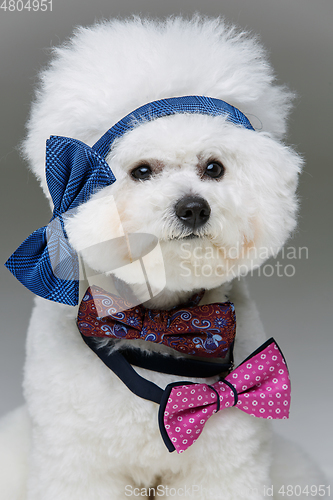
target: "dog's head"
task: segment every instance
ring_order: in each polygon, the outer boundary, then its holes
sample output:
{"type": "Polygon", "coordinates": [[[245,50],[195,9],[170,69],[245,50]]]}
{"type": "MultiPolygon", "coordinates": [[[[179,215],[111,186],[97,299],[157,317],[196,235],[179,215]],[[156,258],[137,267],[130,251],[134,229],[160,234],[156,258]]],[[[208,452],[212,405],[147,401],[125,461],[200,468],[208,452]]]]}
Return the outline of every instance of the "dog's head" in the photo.
{"type": "MultiPolygon", "coordinates": [[[[220,22],[195,19],[192,23],[177,19],[164,24],[133,22],[104,24],[77,34],[71,46],[59,49],[57,59],[44,75],[44,86],[33,112],[25,150],[32,161],[33,168],[44,184],[36,145],[42,135],[58,134],[72,136],[91,144],[120,117],[130,112],[132,108],[154,99],[179,95],[203,94],[225,100],[243,110],[255,127],[260,119],[260,130],[253,131],[229,122],[224,116],[210,116],[199,114],[177,114],[142,123],[114,142],[106,159],[117,180],[95,194],[67,220],[66,229],[72,246],[81,252],[88,264],[99,272],[108,272],[111,260],[95,247],[94,252],[84,250],[97,244],[130,233],[148,233],[157,237],[162,250],[168,289],[176,291],[215,287],[258,266],[281,247],[295,226],[297,203],[295,193],[301,161],[297,154],[279,141],[284,129],[290,95],[285,89],[274,86],[271,71],[263,56],[263,51],[254,40],[240,35],[220,22]]],[[[157,287],[160,279],[160,260],[153,254],[146,262],[150,270],[150,279],[157,287]]],[[[118,277],[129,283],[139,283],[142,275],[124,267],[115,272],[118,277]]]]}
{"type": "MultiPolygon", "coordinates": [[[[228,123],[225,118],[199,115],[174,115],[140,125],[117,142],[108,156],[108,162],[117,179],[115,183],[93,196],[66,224],[71,244],[82,252],[89,265],[100,272],[107,271],[112,265],[112,256],[105,258],[94,248],[94,252],[84,251],[92,245],[119,237],[123,233],[147,233],[157,236],[162,249],[168,288],[175,290],[190,290],[200,287],[212,288],[257,266],[271,254],[278,250],[294,227],[296,206],[295,193],[298,160],[295,154],[265,135],[228,123]]],[[[140,278],[133,273],[133,268],[117,270],[118,277],[130,283],[136,283],[140,278]]],[[[152,283],[159,278],[160,261],[146,263],[150,267],[152,283]]]]}

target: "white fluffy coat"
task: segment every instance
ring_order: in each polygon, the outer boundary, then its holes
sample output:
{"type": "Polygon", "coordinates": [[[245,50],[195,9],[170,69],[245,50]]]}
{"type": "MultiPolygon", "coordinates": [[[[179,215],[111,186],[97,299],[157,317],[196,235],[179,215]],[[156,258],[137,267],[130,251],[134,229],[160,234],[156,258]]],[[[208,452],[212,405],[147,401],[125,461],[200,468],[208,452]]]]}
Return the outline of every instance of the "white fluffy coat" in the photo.
{"type": "MultiPolygon", "coordinates": [[[[68,220],[66,227],[71,242],[88,264],[100,273],[108,272],[108,257],[85,251],[88,246],[130,232],[146,232],[159,237],[166,274],[166,286],[163,293],[148,303],[150,307],[170,307],[181,303],[197,289],[206,288],[203,304],[223,300],[227,297],[234,302],[237,316],[236,363],[240,362],[266,339],[257,312],[239,275],[259,265],[269,256],[260,255],[260,248],[269,249],[270,256],[279,250],[295,226],[297,203],[295,192],[302,161],[294,151],[282,143],[292,94],[285,88],[277,85],[263,49],[256,39],[219,20],[195,18],[189,21],[177,18],[161,22],[137,19],[107,22],[88,28],[79,28],[71,41],[54,51],[54,58],[43,74],[28,126],[24,152],[48,197],[44,171],[44,141],[51,135],[70,136],[91,145],[113,124],[134,109],[155,99],[183,95],[206,95],[224,100],[243,110],[257,131],[249,131],[230,123],[223,118],[198,115],[177,115],[142,124],[116,142],[107,159],[117,179],[115,183],[96,194],[68,220]],[[197,193],[209,202],[212,212],[208,225],[199,230],[194,240],[181,240],[187,233],[174,215],[173,207],[180,197],[197,193]],[[197,172],[212,156],[226,167],[225,175],[218,181],[203,178],[197,172]],[[151,180],[136,183],[130,176],[131,170],[142,161],[158,166],[151,180]],[[121,227],[115,223],[113,211],[114,201],[121,221],[121,227]],[[233,248],[245,251],[236,257],[230,255],[233,248]],[[212,274],[201,272],[206,264],[212,267],[212,274]],[[191,254],[184,265],[184,247],[191,254]],[[197,244],[201,250],[195,254],[197,244]]],[[[172,498],[183,498],[187,487],[195,499],[256,500],[264,498],[266,488],[301,482],[314,470],[310,462],[286,445],[273,446],[268,421],[254,418],[235,408],[212,416],[197,442],[182,455],[168,452],[160,437],[157,422],[157,405],[134,396],[125,386],[83,343],[75,324],[77,309],[37,298],[28,333],[24,388],[27,406],[2,423],[1,444],[12,443],[10,454],[2,451],[0,455],[0,500],[119,500],[157,486],[174,488],[172,498]],[[293,466],[297,456],[299,468],[293,466]]],[[[140,373],[162,386],[183,378],[138,369],[140,373]]],[[[158,262],[152,257],[147,265],[152,286],[158,287],[162,279],[158,262]]],[[[140,275],[121,269],[116,274],[138,291],[142,285],[140,275]]]]}

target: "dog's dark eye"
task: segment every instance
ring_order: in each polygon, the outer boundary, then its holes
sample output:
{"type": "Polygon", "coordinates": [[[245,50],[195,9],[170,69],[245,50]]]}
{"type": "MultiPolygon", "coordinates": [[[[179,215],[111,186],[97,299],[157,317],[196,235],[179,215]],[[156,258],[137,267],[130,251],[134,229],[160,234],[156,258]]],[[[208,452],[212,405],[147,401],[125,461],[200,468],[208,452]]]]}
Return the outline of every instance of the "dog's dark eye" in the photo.
{"type": "Polygon", "coordinates": [[[134,179],[139,180],[147,180],[151,177],[152,173],[152,171],[149,165],[141,165],[135,168],[131,171],[131,175],[134,179]]]}
{"type": "Polygon", "coordinates": [[[209,162],[205,170],[204,174],[210,177],[215,179],[219,178],[223,176],[225,170],[223,166],[220,162],[214,161],[210,162],[209,162]]]}

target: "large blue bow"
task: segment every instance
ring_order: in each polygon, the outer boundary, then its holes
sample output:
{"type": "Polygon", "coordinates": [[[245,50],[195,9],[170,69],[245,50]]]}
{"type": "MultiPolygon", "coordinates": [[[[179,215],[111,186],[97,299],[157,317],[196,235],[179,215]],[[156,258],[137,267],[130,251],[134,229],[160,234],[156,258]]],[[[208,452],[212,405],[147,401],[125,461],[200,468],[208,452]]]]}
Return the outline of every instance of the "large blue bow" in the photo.
{"type": "Polygon", "coordinates": [[[46,177],[48,186],[54,205],[53,215],[49,224],[33,232],[12,255],[5,264],[21,283],[34,293],[47,299],[75,306],[78,302],[78,290],[79,270],[77,254],[70,245],[63,225],[62,214],[71,210],[88,200],[92,193],[101,187],[109,185],[114,182],[115,178],[107,163],[96,151],[80,141],[64,137],[52,136],[46,143],[46,177]],[[59,268],[55,269],[54,261],[58,263],[59,268]]]}
{"type": "Polygon", "coordinates": [[[151,102],[135,110],[114,125],[91,147],[77,140],[65,137],[53,136],[46,142],[46,175],[47,183],[54,205],[53,215],[49,224],[37,230],[28,237],[12,255],[5,264],[21,283],[34,293],[47,299],[71,305],[78,304],[79,286],[79,268],[77,254],[68,241],[62,216],[86,201],[98,190],[111,184],[116,180],[105,159],[114,140],[120,137],[140,124],[160,117],[180,113],[196,113],[217,116],[224,115],[228,121],[251,130],[252,126],[244,114],[236,108],[223,101],[203,96],[183,96],[151,102]]]}

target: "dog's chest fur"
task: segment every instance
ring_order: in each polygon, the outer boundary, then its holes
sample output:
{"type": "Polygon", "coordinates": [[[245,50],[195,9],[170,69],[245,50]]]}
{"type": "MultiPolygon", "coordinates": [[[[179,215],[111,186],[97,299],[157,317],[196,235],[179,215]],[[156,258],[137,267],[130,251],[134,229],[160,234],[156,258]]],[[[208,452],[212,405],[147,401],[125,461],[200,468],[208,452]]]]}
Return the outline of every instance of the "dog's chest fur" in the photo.
{"type": "MultiPolygon", "coordinates": [[[[157,420],[158,405],[135,396],[127,388],[84,344],[75,324],[76,311],[72,308],[37,299],[29,330],[28,343],[28,354],[25,373],[25,391],[32,418],[40,430],[39,437],[53,441],[52,451],[45,449],[45,461],[48,453],[60,453],[75,446],[75,456],[80,456],[81,463],[89,459],[89,451],[98,449],[98,455],[93,455],[106,474],[109,468],[130,466],[148,484],[171,470],[186,475],[186,466],[193,468],[198,461],[210,459],[217,435],[221,447],[229,451],[226,456],[218,458],[226,462],[226,468],[237,467],[239,462],[247,459],[247,441],[255,442],[260,448],[267,441],[266,422],[244,414],[236,409],[215,415],[207,425],[202,436],[183,457],[167,451],[160,437],[157,420]]],[[[236,281],[229,292],[230,298],[235,304],[237,319],[237,330],[235,346],[235,358],[236,364],[256,348],[265,338],[255,309],[249,300],[245,287],[241,282],[236,281]]],[[[183,379],[177,376],[158,373],[138,368],[140,374],[164,388],[169,383],[183,379]]],[[[217,301],[226,293],[223,287],[207,293],[206,300],[217,301]]],[[[208,380],[192,379],[202,382],[208,380]]]]}

